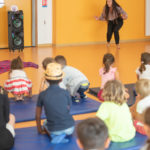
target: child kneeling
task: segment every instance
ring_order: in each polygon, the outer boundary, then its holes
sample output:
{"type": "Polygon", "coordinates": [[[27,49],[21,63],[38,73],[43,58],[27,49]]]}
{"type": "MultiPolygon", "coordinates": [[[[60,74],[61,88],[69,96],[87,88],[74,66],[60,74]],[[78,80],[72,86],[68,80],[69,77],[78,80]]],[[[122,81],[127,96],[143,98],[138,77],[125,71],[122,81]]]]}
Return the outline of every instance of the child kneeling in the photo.
{"type": "Polygon", "coordinates": [[[44,91],[40,93],[37,104],[36,111],[36,119],[38,132],[42,134],[47,133],[51,138],[52,139],[51,142],[55,144],[60,143],[65,143],[69,141],[66,137],[67,135],[71,135],[73,133],[74,129],[74,121],[71,115],[70,114],[70,109],[71,103],[72,101],[68,91],[64,90],[65,89],[60,88],[58,84],[61,82],[64,75],[64,74],[61,68],[61,65],[56,63],[50,63],[49,65],[48,63],[45,73],[45,78],[50,84],[50,86],[44,91]],[[44,122],[44,126],[42,129],[41,124],[41,117],[42,107],[44,107],[45,112],[46,116],[46,121],[44,122]]]}

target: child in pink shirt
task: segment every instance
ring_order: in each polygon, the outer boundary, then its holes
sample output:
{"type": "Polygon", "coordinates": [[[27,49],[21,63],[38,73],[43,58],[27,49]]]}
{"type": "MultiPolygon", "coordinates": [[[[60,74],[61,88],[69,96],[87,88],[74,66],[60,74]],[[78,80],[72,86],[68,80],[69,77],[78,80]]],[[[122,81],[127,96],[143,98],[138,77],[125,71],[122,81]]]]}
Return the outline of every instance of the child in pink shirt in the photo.
{"type": "Polygon", "coordinates": [[[119,74],[116,67],[113,67],[113,63],[114,65],[115,60],[114,56],[110,53],[106,53],[103,58],[103,63],[104,67],[100,68],[99,73],[99,74],[101,77],[101,88],[99,92],[98,91],[98,96],[99,100],[104,101],[104,100],[101,95],[102,95],[103,88],[104,86],[107,81],[116,79],[119,80],[119,74]]]}

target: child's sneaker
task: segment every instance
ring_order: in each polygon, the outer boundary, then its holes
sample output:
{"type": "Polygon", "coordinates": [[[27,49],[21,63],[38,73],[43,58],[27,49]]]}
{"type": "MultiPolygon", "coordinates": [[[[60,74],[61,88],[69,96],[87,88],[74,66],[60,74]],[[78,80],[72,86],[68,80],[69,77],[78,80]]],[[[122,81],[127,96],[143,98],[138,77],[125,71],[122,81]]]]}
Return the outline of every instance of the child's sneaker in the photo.
{"type": "Polygon", "coordinates": [[[72,102],[79,103],[80,101],[78,97],[76,96],[72,96],[72,102]]]}
{"type": "Polygon", "coordinates": [[[65,138],[66,136],[66,134],[64,133],[60,135],[57,135],[51,134],[51,139],[52,137],[51,143],[54,144],[64,143],[68,143],[69,141],[70,140],[65,138]]]}
{"type": "Polygon", "coordinates": [[[81,99],[86,99],[87,97],[87,95],[83,95],[85,96],[81,96],[80,95],[81,99]]]}

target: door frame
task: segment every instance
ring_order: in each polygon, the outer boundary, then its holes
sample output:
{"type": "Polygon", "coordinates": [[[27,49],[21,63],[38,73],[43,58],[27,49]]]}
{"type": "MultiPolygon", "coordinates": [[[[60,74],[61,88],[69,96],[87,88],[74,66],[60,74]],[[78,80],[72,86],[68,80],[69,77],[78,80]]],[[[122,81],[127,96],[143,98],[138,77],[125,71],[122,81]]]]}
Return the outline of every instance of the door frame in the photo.
{"type": "MultiPolygon", "coordinates": [[[[32,6],[32,46],[38,46],[38,1],[40,0],[31,0],[32,6]]],[[[52,11],[51,9],[52,13],[52,17],[51,15],[52,21],[52,30],[51,28],[52,32],[52,41],[51,46],[53,43],[53,0],[51,6],[52,4],[52,11]]],[[[42,0],[41,1],[42,3],[42,0]]]]}

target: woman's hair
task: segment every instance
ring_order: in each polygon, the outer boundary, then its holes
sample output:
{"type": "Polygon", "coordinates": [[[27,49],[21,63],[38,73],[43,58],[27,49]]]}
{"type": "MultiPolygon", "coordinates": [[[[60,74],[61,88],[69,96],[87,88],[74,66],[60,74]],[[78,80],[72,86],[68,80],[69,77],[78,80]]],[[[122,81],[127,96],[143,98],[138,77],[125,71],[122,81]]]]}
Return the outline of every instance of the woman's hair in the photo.
{"type": "Polygon", "coordinates": [[[47,66],[50,62],[51,63],[55,61],[54,59],[50,57],[46,57],[42,62],[42,65],[44,69],[45,71],[47,66]]]}
{"type": "Polygon", "coordinates": [[[139,69],[139,70],[141,73],[146,70],[145,65],[150,63],[150,53],[146,52],[145,52],[141,54],[141,65],[139,69]]]}
{"type": "Polygon", "coordinates": [[[142,98],[143,98],[149,95],[150,95],[150,80],[148,79],[141,79],[137,81],[135,85],[135,89],[138,95],[139,94],[141,97],[142,98]]]}
{"type": "MultiPolygon", "coordinates": [[[[112,10],[113,8],[112,12],[113,10],[119,17],[121,15],[117,8],[117,7],[121,7],[120,6],[115,0],[112,0],[112,10]]],[[[108,20],[109,10],[109,8],[107,4],[107,0],[106,1],[105,10],[106,18],[104,19],[108,20]]]]}
{"type": "Polygon", "coordinates": [[[110,53],[106,53],[108,54],[105,54],[103,58],[104,70],[105,70],[104,74],[108,72],[109,72],[110,66],[111,65],[113,64],[115,60],[114,56],[110,53]]]}
{"type": "Polygon", "coordinates": [[[18,57],[12,60],[11,63],[11,70],[19,69],[23,69],[24,65],[23,67],[23,63],[19,55],[18,57]]]}
{"type": "Polygon", "coordinates": [[[103,97],[105,101],[110,101],[115,103],[121,105],[125,102],[126,102],[125,93],[125,89],[123,84],[118,80],[111,80],[109,81],[105,84],[103,89],[102,96],[103,97]]]}
{"type": "MultiPolygon", "coordinates": [[[[147,108],[144,114],[144,125],[145,123],[148,127],[149,126],[150,129],[150,107],[148,108],[147,108]]],[[[150,139],[148,139],[147,142],[148,145],[147,150],[150,150],[150,139]]]]}

